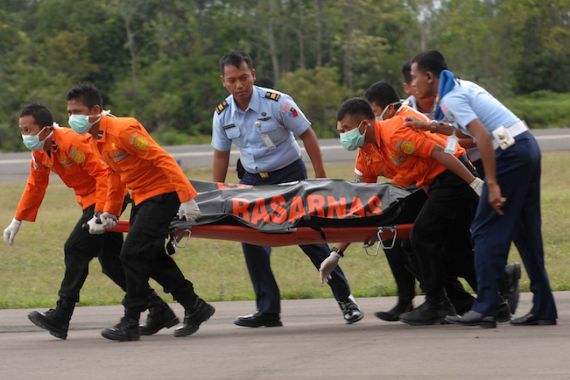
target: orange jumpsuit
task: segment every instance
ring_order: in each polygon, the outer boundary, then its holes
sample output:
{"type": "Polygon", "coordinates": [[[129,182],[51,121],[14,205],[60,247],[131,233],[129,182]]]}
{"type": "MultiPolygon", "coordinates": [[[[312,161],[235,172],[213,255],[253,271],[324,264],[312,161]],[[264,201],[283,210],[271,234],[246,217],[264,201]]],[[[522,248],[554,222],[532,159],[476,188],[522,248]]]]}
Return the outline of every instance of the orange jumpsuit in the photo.
{"type": "Polygon", "coordinates": [[[52,138],[52,150],[49,155],[45,150],[32,151],[31,169],[26,186],[17,208],[15,218],[21,220],[33,222],[36,218],[40,206],[43,200],[49,181],[49,176],[51,171],[55,172],[67,186],[74,190],[77,201],[84,211],[95,203],[95,211],[103,211],[107,189],[108,170],[90,144],[90,137],[80,135],[67,128],[54,127],[52,138]]]}
{"type": "Polygon", "coordinates": [[[123,183],[131,192],[131,196],[136,205],[156,195],[172,192],[176,192],[181,203],[193,199],[197,193],[173,158],[156,143],[142,125],[135,118],[117,118],[110,116],[103,116],[100,122],[98,136],[95,142],[98,151],[111,170],[105,210],[114,215],[119,215],[122,202],[122,189],[123,183]]]}

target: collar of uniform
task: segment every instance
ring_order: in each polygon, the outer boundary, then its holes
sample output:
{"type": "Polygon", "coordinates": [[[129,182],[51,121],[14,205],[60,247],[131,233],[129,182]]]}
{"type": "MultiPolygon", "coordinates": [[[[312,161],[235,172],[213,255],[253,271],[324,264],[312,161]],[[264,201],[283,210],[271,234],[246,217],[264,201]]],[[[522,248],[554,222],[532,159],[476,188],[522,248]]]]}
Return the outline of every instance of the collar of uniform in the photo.
{"type": "Polygon", "coordinates": [[[261,108],[261,103],[260,105],[261,99],[259,93],[261,91],[259,87],[255,86],[253,86],[252,96],[248,105],[248,108],[244,111],[242,111],[235,101],[235,100],[232,95],[232,98],[231,96],[232,108],[232,116],[233,118],[233,114],[237,112],[241,112],[245,113],[250,109],[255,112],[259,112],[261,108]]]}
{"type": "Polygon", "coordinates": [[[104,142],[106,139],[107,130],[109,123],[108,124],[109,116],[105,115],[106,116],[102,116],[99,122],[99,128],[97,134],[96,141],[99,142],[104,142]]]}

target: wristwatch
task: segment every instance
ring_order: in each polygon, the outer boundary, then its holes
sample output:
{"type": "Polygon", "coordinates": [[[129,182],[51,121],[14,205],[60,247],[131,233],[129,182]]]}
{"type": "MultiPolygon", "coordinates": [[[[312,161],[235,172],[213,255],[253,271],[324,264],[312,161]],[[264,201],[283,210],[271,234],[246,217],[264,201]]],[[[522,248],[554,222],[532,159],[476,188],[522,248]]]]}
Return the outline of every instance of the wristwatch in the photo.
{"type": "Polygon", "coordinates": [[[436,133],[437,131],[438,122],[434,120],[433,119],[430,123],[430,132],[432,133],[436,133]]]}
{"type": "Polygon", "coordinates": [[[333,247],[331,250],[331,252],[335,252],[337,254],[341,257],[344,257],[343,251],[342,251],[338,248],[337,247],[333,247]]]}

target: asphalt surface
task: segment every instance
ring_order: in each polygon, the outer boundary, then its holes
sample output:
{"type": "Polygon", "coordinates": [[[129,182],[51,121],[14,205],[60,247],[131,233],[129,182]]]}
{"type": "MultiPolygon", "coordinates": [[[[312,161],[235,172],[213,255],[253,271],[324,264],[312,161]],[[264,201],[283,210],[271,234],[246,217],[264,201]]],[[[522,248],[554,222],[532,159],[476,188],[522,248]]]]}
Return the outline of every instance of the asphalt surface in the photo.
{"type": "MultiPolygon", "coordinates": [[[[186,145],[166,147],[166,150],[180,163],[183,168],[210,168],[212,161],[212,150],[211,146],[207,144],[201,145],[186,145]]],[[[0,183],[18,183],[25,182],[29,173],[30,157],[30,152],[24,152],[22,153],[8,153],[0,154],[0,183]]],[[[536,137],[543,151],[570,150],[570,128],[564,129],[531,130],[536,137]]],[[[350,152],[343,149],[337,139],[321,139],[320,143],[324,161],[326,165],[343,162],[344,163],[354,162],[355,152],[350,152]]],[[[239,155],[239,151],[235,148],[230,155],[230,167],[233,167],[239,155]]],[[[308,157],[303,150],[305,160],[308,161],[308,157]]],[[[53,174],[52,177],[58,177],[53,174]]]]}
{"type": "MultiPolygon", "coordinates": [[[[414,327],[398,322],[385,322],[375,318],[372,312],[391,308],[396,300],[392,297],[358,299],[366,317],[355,325],[345,325],[334,301],[330,299],[284,301],[282,315],[284,327],[252,329],[234,326],[232,322],[236,316],[252,311],[255,303],[248,301],[213,303],[218,311],[194,336],[174,339],[171,330],[164,330],[152,337],[142,337],[141,341],[121,343],[106,340],[100,336],[100,329],[116,324],[122,312],[121,306],[83,307],[76,309],[67,341],[54,338],[28,321],[27,315],[31,310],[0,310],[0,380],[31,379],[122,379],[365,379],[570,379],[570,292],[557,292],[555,296],[559,312],[559,324],[555,326],[534,326],[516,327],[501,323],[495,330],[449,325],[414,327]]],[[[531,295],[526,293],[521,296],[519,316],[530,310],[531,295]]],[[[182,309],[173,305],[178,315],[182,316],[182,309]]]]}

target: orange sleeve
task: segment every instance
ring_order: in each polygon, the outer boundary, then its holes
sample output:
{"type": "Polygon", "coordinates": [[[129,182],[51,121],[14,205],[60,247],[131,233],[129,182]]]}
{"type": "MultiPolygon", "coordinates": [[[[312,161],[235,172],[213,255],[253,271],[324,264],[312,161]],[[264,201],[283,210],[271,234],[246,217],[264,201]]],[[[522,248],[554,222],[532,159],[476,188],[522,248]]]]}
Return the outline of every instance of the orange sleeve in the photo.
{"type": "Polygon", "coordinates": [[[151,161],[155,167],[161,170],[175,188],[181,203],[191,200],[198,194],[190,182],[176,162],[166,151],[156,143],[140,123],[136,126],[128,125],[121,129],[119,137],[122,147],[130,154],[144,160],[151,161]]]}
{"type": "Polygon", "coordinates": [[[400,152],[406,155],[415,156],[422,158],[430,158],[433,151],[438,144],[435,141],[425,134],[419,131],[414,131],[413,129],[402,126],[394,133],[391,143],[397,152],[400,152]]]}
{"type": "Polygon", "coordinates": [[[94,150],[89,138],[78,134],[69,134],[70,138],[70,142],[68,154],[73,160],[79,164],[82,169],[95,179],[96,183],[96,195],[95,212],[99,212],[104,210],[107,191],[108,169],[106,164],[101,160],[99,156],[94,150]]]}
{"type": "Polygon", "coordinates": [[[32,158],[30,165],[30,174],[29,174],[25,189],[19,202],[15,215],[16,219],[25,221],[34,222],[36,219],[39,208],[43,200],[49,181],[50,169],[44,166],[39,164],[32,158]]]}
{"type": "MultiPolygon", "coordinates": [[[[104,211],[116,216],[120,216],[125,196],[125,186],[122,182],[119,175],[108,168],[106,178],[107,182],[105,187],[107,191],[105,195],[106,200],[103,209],[104,211]]],[[[97,197],[99,200],[99,193],[97,197]]]]}

